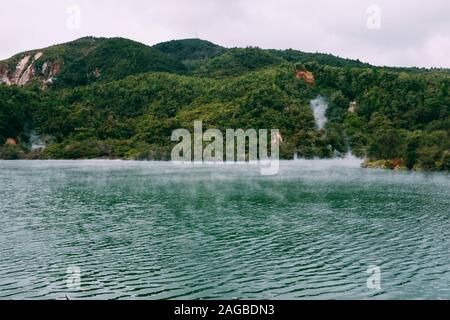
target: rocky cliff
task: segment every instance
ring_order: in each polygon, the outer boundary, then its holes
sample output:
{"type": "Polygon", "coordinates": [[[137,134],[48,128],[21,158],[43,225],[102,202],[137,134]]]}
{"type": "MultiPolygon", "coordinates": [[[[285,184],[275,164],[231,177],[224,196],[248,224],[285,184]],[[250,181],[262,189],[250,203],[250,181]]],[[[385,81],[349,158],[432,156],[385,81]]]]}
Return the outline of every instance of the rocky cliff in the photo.
{"type": "Polygon", "coordinates": [[[98,81],[106,81],[120,79],[130,75],[153,71],[184,73],[185,66],[180,62],[170,57],[161,51],[137,42],[120,38],[100,38],[86,37],[67,43],[38,50],[34,50],[18,54],[7,60],[0,62],[0,83],[22,86],[32,83],[37,83],[44,87],[51,84],[61,87],[70,87],[84,85],[98,81]]]}
{"type": "Polygon", "coordinates": [[[45,84],[51,83],[56,76],[60,73],[60,62],[53,60],[45,60],[44,52],[40,51],[35,52],[30,52],[20,55],[16,64],[10,63],[0,63],[0,83],[4,83],[8,85],[14,85],[23,86],[36,79],[45,84]]]}

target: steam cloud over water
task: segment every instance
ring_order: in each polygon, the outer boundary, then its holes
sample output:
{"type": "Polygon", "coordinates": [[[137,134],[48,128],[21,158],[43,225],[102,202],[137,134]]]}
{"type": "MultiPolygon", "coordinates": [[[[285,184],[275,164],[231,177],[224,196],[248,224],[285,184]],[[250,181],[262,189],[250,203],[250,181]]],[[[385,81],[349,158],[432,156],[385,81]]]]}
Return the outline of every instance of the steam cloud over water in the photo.
{"type": "Polygon", "coordinates": [[[311,101],[310,105],[313,111],[316,124],[319,130],[324,129],[324,127],[327,121],[327,119],[325,115],[328,107],[328,103],[327,102],[323,97],[319,95],[317,98],[311,101]]]}

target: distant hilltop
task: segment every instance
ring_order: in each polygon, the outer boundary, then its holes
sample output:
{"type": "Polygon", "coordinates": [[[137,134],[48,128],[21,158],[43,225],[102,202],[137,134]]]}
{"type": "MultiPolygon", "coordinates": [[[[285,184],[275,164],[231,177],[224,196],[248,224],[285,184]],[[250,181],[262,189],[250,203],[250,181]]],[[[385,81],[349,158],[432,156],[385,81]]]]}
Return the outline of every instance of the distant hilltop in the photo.
{"type": "MultiPolygon", "coordinates": [[[[27,51],[16,55],[7,60],[0,62],[0,83],[23,86],[29,84],[38,83],[45,87],[52,85],[63,87],[84,85],[99,81],[117,80],[130,75],[148,72],[168,72],[178,74],[194,74],[222,76],[239,74],[245,71],[249,71],[285,62],[306,62],[314,60],[321,64],[339,67],[372,67],[357,60],[345,59],[328,54],[310,53],[294,50],[265,50],[257,48],[225,48],[208,41],[197,39],[174,40],[151,46],[123,38],[102,38],[86,37],[74,41],[41,49],[27,51]]],[[[407,70],[424,70],[412,68],[407,70]]]]}

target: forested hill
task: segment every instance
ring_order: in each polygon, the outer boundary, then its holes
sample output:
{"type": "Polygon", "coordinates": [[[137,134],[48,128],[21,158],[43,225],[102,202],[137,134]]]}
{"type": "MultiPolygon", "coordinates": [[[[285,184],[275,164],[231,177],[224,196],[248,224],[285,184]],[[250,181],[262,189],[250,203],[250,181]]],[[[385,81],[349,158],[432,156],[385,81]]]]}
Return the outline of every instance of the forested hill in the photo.
{"type": "Polygon", "coordinates": [[[168,159],[173,145],[170,138],[173,129],[192,128],[194,120],[203,120],[205,128],[280,128],[284,141],[281,145],[281,156],[287,159],[297,156],[306,158],[343,156],[349,152],[379,162],[375,164],[390,167],[430,170],[450,170],[450,70],[443,69],[399,68],[375,67],[357,60],[344,59],[327,54],[307,53],[295,50],[265,50],[257,48],[225,48],[204,40],[192,39],[165,42],[152,47],[122,38],[95,38],[89,37],[43,49],[24,52],[0,63],[0,159],[34,158],[78,159],[85,158],[168,159]],[[328,121],[322,130],[317,129],[310,103],[319,96],[326,100],[328,121]]]}

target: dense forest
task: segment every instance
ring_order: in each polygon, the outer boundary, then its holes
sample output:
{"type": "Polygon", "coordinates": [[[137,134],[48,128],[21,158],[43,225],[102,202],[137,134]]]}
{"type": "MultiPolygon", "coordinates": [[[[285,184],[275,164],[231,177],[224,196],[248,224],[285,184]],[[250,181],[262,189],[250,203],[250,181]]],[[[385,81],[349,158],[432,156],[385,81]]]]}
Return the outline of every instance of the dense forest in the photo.
{"type": "Polygon", "coordinates": [[[0,71],[13,80],[14,69],[27,54],[36,56],[29,66],[29,80],[22,84],[0,83],[0,159],[71,159],[104,158],[167,160],[174,144],[171,140],[172,130],[179,128],[193,128],[193,120],[202,120],[205,128],[243,128],[279,128],[283,137],[280,152],[283,159],[291,159],[296,155],[303,158],[327,158],[343,156],[350,152],[359,157],[368,158],[367,166],[424,170],[450,170],[450,69],[436,69],[375,67],[357,60],[344,59],[327,54],[309,53],[293,50],[265,50],[257,48],[224,48],[207,41],[192,39],[167,42],[151,47],[127,39],[83,38],[70,43],[20,54],[0,63],[0,71]],[[318,130],[309,102],[320,95],[328,102],[326,127],[318,130]],[[47,65],[57,66],[50,70],[47,65]]]}

